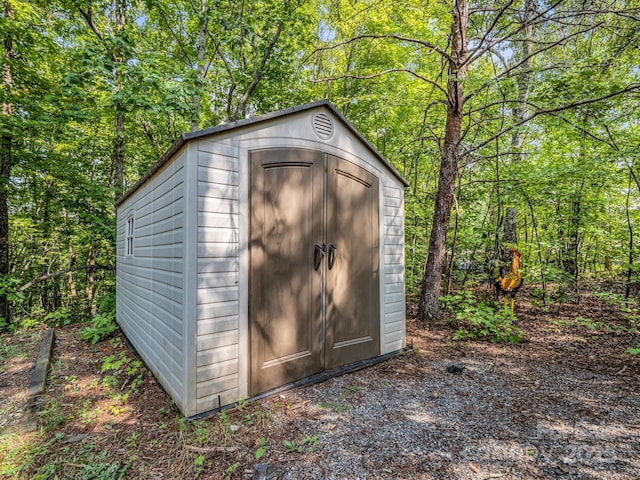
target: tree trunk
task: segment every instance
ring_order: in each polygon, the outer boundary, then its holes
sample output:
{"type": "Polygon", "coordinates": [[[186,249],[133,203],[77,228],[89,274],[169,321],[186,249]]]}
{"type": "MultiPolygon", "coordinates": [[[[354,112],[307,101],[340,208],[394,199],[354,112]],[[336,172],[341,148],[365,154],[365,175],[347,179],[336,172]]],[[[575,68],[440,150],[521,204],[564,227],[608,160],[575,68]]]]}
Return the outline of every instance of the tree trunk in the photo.
{"type": "Polygon", "coordinates": [[[124,188],[124,147],[125,141],[124,137],[125,119],[124,105],[120,102],[116,102],[116,122],[114,148],[114,186],[116,199],[122,195],[124,188]]]}
{"type": "Polygon", "coordinates": [[[67,273],[67,281],[69,286],[72,299],[77,303],[78,297],[76,286],[73,277],[73,269],[75,266],[76,258],[76,254],[72,244],[69,242],[69,256],[70,254],[69,270],[67,273]]]}
{"type": "Polygon", "coordinates": [[[96,249],[95,245],[91,245],[88,254],[87,261],[87,265],[90,267],[86,269],[86,280],[85,293],[87,301],[87,305],[89,306],[92,316],[96,314],[96,306],[94,303],[94,292],[95,280],[94,273],[96,260],[96,249]]]}
{"type": "MultiPolygon", "coordinates": [[[[634,248],[634,234],[632,221],[630,213],[631,199],[630,200],[631,192],[631,180],[633,179],[638,190],[640,191],[640,182],[634,171],[634,161],[628,166],[629,170],[629,180],[627,192],[626,209],[627,222],[629,233],[629,264],[627,272],[627,287],[625,293],[625,298],[628,298],[630,294],[630,287],[633,271],[635,269],[634,264],[635,259],[634,248]]],[[[605,266],[608,272],[612,272],[613,268],[612,264],[613,260],[610,255],[607,254],[605,258],[605,266]]]]}
{"type": "Polygon", "coordinates": [[[191,131],[199,131],[201,104],[201,94],[205,72],[206,52],[206,38],[208,25],[206,0],[201,0],[200,13],[199,11],[200,23],[200,28],[197,43],[197,74],[195,85],[196,92],[193,98],[193,115],[191,125],[191,131]]]}
{"type": "MultiPolygon", "coordinates": [[[[5,119],[11,119],[13,112],[13,105],[5,101],[2,106],[3,124],[6,126],[2,129],[0,159],[0,276],[5,277],[10,273],[9,256],[9,223],[8,200],[8,190],[13,159],[12,154],[12,145],[13,141],[10,122],[5,119]]],[[[13,85],[11,60],[14,55],[12,36],[8,32],[4,40],[4,52],[5,60],[4,64],[2,85],[5,92],[11,92],[13,85]]],[[[10,310],[9,301],[6,294],[1,294],[0,299],[0,315],[6,323],[10,323],[10,310]]],[[[5,14],[11,23],[14,16],[10,3],[5,1],[5,14]]]]}
{"type": "MultiPolygon", "coordinates": [[[[533,0],[525,0],[524,11],[524,36],[521,53],[522,57],[518,75],[516,80],[518,91],[518,101],[516,109],[514,111],[514,115],[516,122],[521,122],[525,117],[530,87],[531,65],[531,59],[533,52],[532,33],[533,29],[531,19],[533,11],[533,0]]],[[[516,128],[512,136],[511,145],[518,154],[524,143],[524,136],[520,128],[516,128]]]]}
{"type": "Polygon", "coordinates": [[[634,239],[633,224],[630,213],[630,204],[632,172],[632,165],[630,169],[626,200],[626,216],[629,235],[629,244],[628,263],[626,279],[625,294],[625,299],[629,299],[631,291],[631,284],[634,267],[634,247],[633,249],[634,239]]]}
{"type": "MultiPolygon", "coordinates": [[[[276,45],[285,26],[286,20],[284,16],[276,23],[275,31],[268,44],[265,46],[261,57],[260,49],[256,49],[253,67],[253,73],[251,82],[247,87],[245,92],[239,99],[237,104],[231,116],[226,119],[231,122],[236,121],[246,116],[247,108],[248,103],[263,77],[267,63],[275,50],[276,45]]],[[[283,5],[287,10],[291,4],[291,0],[284,0],[283,5]]],[[[232,112],[228,105],[227,112],[232,112]]],[[[231,96],[229,96],[229,102],[231,102],[231,96]]]]}
{"type": "MultiPolygon", "coordinates": [[[[448,278],[446,290],[446,296],[450,295],[452,287],[454,266],[455,264],[455,254],[456,248],[459,229],[459,212],[457,200],[456,201],[456,206],[454,219],[454,232],[452,241],[450,257],[449,256],[448,275],[447,273],[448,278]]],[[[459,191],[459,185],[458,187],[458,193],[459,191]]]]}
{"type": "Polygon", "coordinates": [[[507,207],[506,210],[503,226],[503,232],[499,255],[500,260],[505,264],[510,264],[512,257],[511,249],[517,242],[517,207],[507,207]]]}
{"type": "MultiPolygon", "coordinates": [[[[104,35],[93,20],[91,7],[84,9],[78,5],[77,9],[93,32],[111,53],[111,59],[113,63],[115,88],[116,95],[122,92],[125,86],[125,77],[124,70],[127,58],[125,30],[126,22],[127,0],[115,0],[115,27],[116,35],[122,37],[117,41],[108,42],[104,35]]],[[[125,145],[125,129],[126,105],[120,99],[115,102],[115,128],[113,158],[113,171],[112,178],[116,201],[122,194],[124,189],[125,145]]]]}
{"type": "Polygon", "coordinates": [[[441,290],[442,274],[445,260],[446,242],[449,225],[459,158],[459,148],[464,102],[464,84],[467,68],[467,28],[469,12],[468,0],[456,0],[453,15],[451,38],[451,54],[449,58],[449,75],[447,87],[447,114],[444,146],[442,151],[439,178],[427,258],[422,281],[418,312],[418,320],[427,321],[437,319],[440,315],[440,304],[439,299],[441,290]]]}
{"type": "Polygon", "coordinates": [[[580,247],[580,231],[582,204],[581,205],[582,187],[579,194],[571,203],[571,216],[569,230],[568,242],[565,260],[565,265],[566,271],[572,275],[577,283],[579,272],[578,258],[580,247]]]}
{"type": "MultiPolygon", "coordinates": [[[[531,59],[533,52],[533,46],[532,37],[533,29],[531,19],[534,7],[533,0],[525,0],[523,21],[524,25],[523,38],[519,71],[516,80],[518,92],[518,100],[517,105],[513,113],[515,122],[522,122],[526,115],[530,87],[531,69],[531,59]]],[[[500,260],[507,265],[511,260],[511,247],[517,243],[517,211],[516,207],[511,206],[506,208],[505,221],[503,227],[502,243],[499,254],[500,260]]],[[[511,146],[514,153],[513,157],[515,161],[522,159],[524,153],[521,151],[524,143],[524,135],[521,128],[516,128],[513,133],[511,140],[511,146]]]]}
{"type": "MultiPolygon", "coordinates": [[[[114,147],[114,186],[116,199],[122,195],[124,188],[124,167],[125,163],[124,159],[125,133],[125,120],[126,112],[124,103],[118,99],[115,108],[116,119],[114,147]]],[[[123,71],[126,56],[123,45],[119,44],[115,49],[113,56],[115,67],[115,79],[116,91],[119,92],[123,90],[125,81],[123,71]]],[[[116,30],[120,36],[124,34],[126,15],[126,0],[116,0],[115,5],[115,14],[116,30]]]]}

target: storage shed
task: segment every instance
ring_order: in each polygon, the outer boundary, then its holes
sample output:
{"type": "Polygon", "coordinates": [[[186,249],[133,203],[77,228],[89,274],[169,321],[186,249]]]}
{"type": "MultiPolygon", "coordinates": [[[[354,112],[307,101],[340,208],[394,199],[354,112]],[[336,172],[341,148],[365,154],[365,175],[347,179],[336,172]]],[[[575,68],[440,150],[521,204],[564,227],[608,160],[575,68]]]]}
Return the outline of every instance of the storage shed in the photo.
{"type": "Polygon", "coordinates": [[[131,343],[186,417],[191,417],[325,373],[395,353],[405,347],[404,222],[404,179],[329,102],[322,101],[183,135],[117,203],[117,321],[131,343]]]}

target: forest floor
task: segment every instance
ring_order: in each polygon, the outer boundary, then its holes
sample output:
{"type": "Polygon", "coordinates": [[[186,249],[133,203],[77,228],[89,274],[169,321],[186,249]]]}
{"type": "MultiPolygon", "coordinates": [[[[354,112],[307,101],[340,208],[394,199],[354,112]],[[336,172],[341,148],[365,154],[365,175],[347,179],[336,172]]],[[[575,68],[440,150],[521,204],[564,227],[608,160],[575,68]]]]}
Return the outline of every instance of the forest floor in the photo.
{"type": "Polygon", "coordinates": [[[92,346],[80,337],[82,326],[58,327],[38,432],[19,434],[20,420],[42,331],[35,331],[0,337],[0,476],[15,478],[116,479],[252,478],[256,464],[267,464],[289,479],[640,479],[640,355],[625,353],[640,342],[638,308],[626,308],[616,296],[589,291],[547,309],[535,305],[525,289],[516,302],[517,325],[526,333],[526,342],[516,346],[476,340],[451,341],[457,327],[445,319],[426,328],[416,323],[410,305],[406,339],[414,351],[360,371],[228,410],[197,421],[185,421],[150,373],[138,363],[119,335],[92,346]]]}

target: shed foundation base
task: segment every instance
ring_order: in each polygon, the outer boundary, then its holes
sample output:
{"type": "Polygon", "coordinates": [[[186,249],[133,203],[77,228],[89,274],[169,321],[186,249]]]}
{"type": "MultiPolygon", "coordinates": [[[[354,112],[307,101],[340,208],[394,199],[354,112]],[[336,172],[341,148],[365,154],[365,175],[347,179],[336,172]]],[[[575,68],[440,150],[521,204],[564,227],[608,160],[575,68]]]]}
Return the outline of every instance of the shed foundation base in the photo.
{"type": "MultiPolygon", "coordinates": [[[[376,365],[390,359],[407,353],[413,350],[412,346],[408,346],[401,349],[379,356],[363,360],[342,366],[333,368],[305,378],[278,387],[249,398],[250,402],[257,401],[274,395],[283,392],[303,387],[322,382],[331,378],[337,377],[376,365]]],[[[237,406],[239,401],[186,418],[189,420],[197,420],[211,415],[237,406]]]]}

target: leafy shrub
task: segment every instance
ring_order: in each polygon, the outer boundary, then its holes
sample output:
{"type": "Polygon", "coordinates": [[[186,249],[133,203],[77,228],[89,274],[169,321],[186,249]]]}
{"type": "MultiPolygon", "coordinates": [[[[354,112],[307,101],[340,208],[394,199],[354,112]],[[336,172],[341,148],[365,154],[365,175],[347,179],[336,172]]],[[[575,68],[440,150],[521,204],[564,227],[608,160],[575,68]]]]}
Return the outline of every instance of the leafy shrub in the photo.
{"type": "Polygon", "coordinates": [[[24,293],[20,292],[18,288],[20,283],[20,280],[10,275],[0,275],[0,295],[5,295],[10,302],[17,301],[25,298],[24,293]]]}
{"type": "Polygon", "coordinates": [[[454,340],[461,340],[471,338],[487,338],[496,343],[500,342],[518,344],[524,339],[525,335],[523,331],[514,324],[515,318],[511,312],[501,308],[497,309],[487,303],[478,303],[472,292],[466,290],[457,294],[440,298],[444,305],[456,314],[455,321],[461,327],[454,333],[454,340]]]}
{"type": "Polygon", "coordinates": [[[44,316],[44,323],[51,327],[58,327],[70,325],[72,323],[74,323],[74,314],[69,308],[61,307],[48,313],[44,316]]]}
{"type": "MultiPolygon", "coordinates": [[[[114,355],[110,355],[104,358],[102,364],[101,371],[106,374],[103,380],[103,384],[115,389],[119,382],[119,378],[125,377],[121,389],[122,391],[128,384],[130,393],[137,393],[140,386],[143,382],[145,370],[141,361],[129,357],[125,352],[121,352],[119,356],[114,355]]],[[[126,401],[129,395],[128,393],[121,398],[126,401]]]]}
{"type": "Polygon", "coordinates": [[[317,435],[312,436],[307,434],[302,441],[298,444],[297,442],[290,440],[284,440],[283,444],[287,453],[298,453],[313,452],[319,447],[320,443],[317,435]]]}
{"type": "Polygon", "coordinates": [[[30,309],[29,314],[21,318],[17,324],[21,328],[27,330],[40,327],[44,324],[49,327],[60,327],[69,325],[75,322],[77,317],[71,309],[63,306],[47,313],[41,306],[37,306],[30,309]]]}
{"type": "Polygon", "coordinates": [[[450,310],[455,310],[464,309],[476,303],[475,297],[472,291],[468,290],[463,290],[463,291],[450,295],[441,297],[440,300],[444,308],[450,310]]]}
{"type": "Polygon", "coordinates": [[[98,307],[99,312],[113,316],[115,316],[116,308],[116,300],[115,291],[110,290],[100,295],[97,301],[98,307]]]}
{"type": "Polygon", "coordinates": [[[93,317],[91,325],[84,328],[81,334],[83,340],[89,341],[92,345],[111,336],[118,328],[113,315],[108,313],[102,313],[93,317]]]}
{"type": "MultiPolygon", "coordinates": [[[[5,295],[9,302],[13,302],[24,299],[24,294],[18,291],[19,280],[16,278],[9,275],[0,275],[0,295],[5,295]]],[[[11,332],[15,331],[15,326],[10,323],[7,319],[0,315],[0,332],[6,331],[11,332]]]]}
{"type": "Polygon", "coordinates": [[[637,311],[638,303],[636,299],[632,297],[627,298],[623,295],[614,292],[604,291],[595,291],[591,293],[596,297],[611,305],[613,305],[619,308],[624,312],[629,313],[634,313],[637,311]]]}

